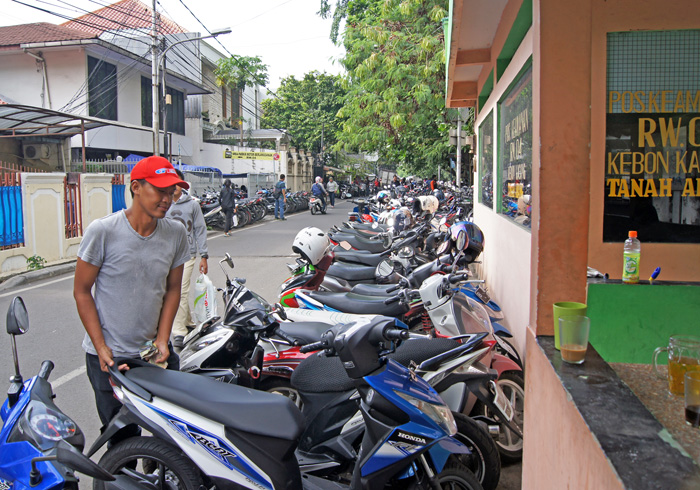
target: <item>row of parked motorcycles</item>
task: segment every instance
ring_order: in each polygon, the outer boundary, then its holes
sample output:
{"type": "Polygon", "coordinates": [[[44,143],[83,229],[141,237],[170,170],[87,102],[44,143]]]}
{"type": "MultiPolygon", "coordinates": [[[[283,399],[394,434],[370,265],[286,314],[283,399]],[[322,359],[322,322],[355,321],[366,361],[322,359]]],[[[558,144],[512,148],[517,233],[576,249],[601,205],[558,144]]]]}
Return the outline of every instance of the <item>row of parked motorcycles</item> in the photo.
{"type": "Polygon", "coordinates": [[[53,404],[46,362],[38,375],[24,383],[19,372],[13,337],[26,331],[29,322],[20,298],[14,301],[8,313],[8,332],[12,335],[16,372],[1,413],[4,423],[0,438],[0,482],[20,488],[77,488],[76,471],[93,476],[95,488],[246,488],[325,489],[426,488],[494,489],[499,482],[501,462],[520,458],[522,448],[523,375],[521,359],[509,339],[502,312],[467,270],[483,250],[483,234],[473,223],[459,220],[459,212],[432,209],[432,200],[418,200],[423,207],[401,230],[395,223],[348,221],[326,233],[313,227],[299,231],[291,249],[300,256],[290,267],[292,275],[280,288],[280,302],[273,305],[245,286],[245,279],[228,276],[234,264],[228,255],[220,263],[227,280],[223,289],[224,313],[197,326],[184,340],[180,372],[167,371],[137,360],[115,360],[129,365],[129,371],[111,370],[114,393],[124,406],[84,456],[82,435],[74,422],[53,404]],[[150,434],[110,446],[96,465],[91,459],[121,427],[135,423],[150,434]]]}
{"type": "MultiPolygon", "coordinates": [[[[233,228],[240,228],[263,219],[267,215],[274,212],[275,202],[272,189],[261,189],[252,197],[236,199],[237,210],[233,217],[233,228]]],[[[198,197],[206,225],[211,228],[223,229],[225,224],[225,215],[219,203],[220,192],[209,188],[198,197]]],[[[285,215],[303,211],[310,208],[310,201],[314,198],[308,191],[299,191],[297,192],[287,192],[285,206],[285,215]]]]}

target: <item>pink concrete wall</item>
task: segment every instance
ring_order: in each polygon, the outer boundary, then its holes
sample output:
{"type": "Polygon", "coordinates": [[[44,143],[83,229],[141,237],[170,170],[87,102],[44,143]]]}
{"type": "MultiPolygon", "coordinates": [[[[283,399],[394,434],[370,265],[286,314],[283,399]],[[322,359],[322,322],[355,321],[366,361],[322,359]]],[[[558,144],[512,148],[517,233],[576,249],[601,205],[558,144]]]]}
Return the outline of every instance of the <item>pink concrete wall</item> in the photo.
{"type": "Polygon", "coordinates": [[[523,490],[538,489],[599,489],[612,490],[625,488],[615,471],[606,458],[596,439],[590,431],[554,371],[549,361],[536,343],[534,332],[528,328],[527,342],[524,450],[522,484],[523,490]]]}

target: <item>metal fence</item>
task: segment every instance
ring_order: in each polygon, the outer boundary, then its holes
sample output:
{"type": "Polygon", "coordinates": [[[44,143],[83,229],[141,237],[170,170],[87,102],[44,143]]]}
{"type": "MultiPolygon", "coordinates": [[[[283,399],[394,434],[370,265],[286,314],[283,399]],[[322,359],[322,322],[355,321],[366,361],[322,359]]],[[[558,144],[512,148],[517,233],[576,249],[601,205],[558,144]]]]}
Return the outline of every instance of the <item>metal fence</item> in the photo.
{"type": "Polygon", "coordinates": [[[276,179],[275,174],[271,173],[266,173],[264,174],[248,174],[248,195],[250,196],[255,194],[258,190],[263,189],[269,189],[273,187],[276,183],[276,179]]]}
{"type": "Polygon", "coordinates": [[[64,195],[65,223],[65,234],[66,238],[76,238],[82,236],[82,215],[81,204],[80,181],[80,173],[70,173],[67,174],[64,180],[64,187],[65,191],[64,195]]]}
{"type": "Polygon", "coordinates": [[[9,164],[0,164],[0,249],[4,250],[24,246],[23,219],[23,206],[22,204],[20,167],[9,164]]]}
{"type": "Polygon", "coordinates": [[[15,248],[24,246],[24,227],[23,204],[21,190],[21,172],[43,173],[45,171],[8,163],[0,162],[0,250],[15,248]]]}
{"type": "Polygon", "coordinates": [[[183,175],[185,176],[185,180],[191,185],[190,190],[190,194],[194,194],[200,196],[209,189],[220,190],[222,186],[222,178],[220,173],[201,171],[183,171],[183,175]]]}
{"type": "Polygon", "coordinates": [[[133,164],[134,162],[119,162],[115,160],[91,160],[86,162],[84,170],[82,161],[71,161],[68,171],[71,172],[98,173],[123,174],[128,174],[130,171],[129,163],[133,164]]]}
{"type": "Polygon", "coordinates": [[[126,208],[125,183],[124,174],[115,174],[112,178],[111,182],[112,188],[112,213],[126,208]]]}

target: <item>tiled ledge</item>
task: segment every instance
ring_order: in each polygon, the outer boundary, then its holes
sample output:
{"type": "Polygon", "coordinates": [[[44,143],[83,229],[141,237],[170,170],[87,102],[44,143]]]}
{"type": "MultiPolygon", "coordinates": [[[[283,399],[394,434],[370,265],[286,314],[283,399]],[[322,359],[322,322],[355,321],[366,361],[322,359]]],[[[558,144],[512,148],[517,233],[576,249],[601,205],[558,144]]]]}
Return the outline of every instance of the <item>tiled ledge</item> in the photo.
{"type": "Polygon", "coordinates": [[[537,341],[591,432],[600,444],[602,450],[627,489],[700,489],[700,468],[686,453],[634,394],[620,379],[615,372],[590,345],[583,365],[572,365],[563,362],[551,336],[538,336],[537,341]]]}

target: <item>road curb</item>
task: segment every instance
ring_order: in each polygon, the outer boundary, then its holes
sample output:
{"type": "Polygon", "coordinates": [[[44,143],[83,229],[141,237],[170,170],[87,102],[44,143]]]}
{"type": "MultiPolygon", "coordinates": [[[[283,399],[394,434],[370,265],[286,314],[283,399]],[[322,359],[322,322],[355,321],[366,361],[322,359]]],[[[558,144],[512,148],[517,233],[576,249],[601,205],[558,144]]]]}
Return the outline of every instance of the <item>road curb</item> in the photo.
{"type": "Polygon", "coordinates": [[[73,262],[60,264],[43,268],[38,270],[20,273],[14,276],[9,277],[0,284],[0,293],[17,287],[44,279],[74,272],[75,268],[75,261],[71,261],[73,262]]]}

